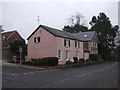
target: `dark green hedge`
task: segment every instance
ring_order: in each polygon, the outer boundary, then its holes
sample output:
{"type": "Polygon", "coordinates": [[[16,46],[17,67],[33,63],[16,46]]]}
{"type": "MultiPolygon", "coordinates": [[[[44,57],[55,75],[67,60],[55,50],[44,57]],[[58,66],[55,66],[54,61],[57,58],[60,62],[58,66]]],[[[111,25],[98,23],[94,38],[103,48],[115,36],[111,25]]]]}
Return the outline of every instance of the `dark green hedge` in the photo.
{"type": "Polygon", "coordinates": [[[66,64],[72,64],[72,61],[68,60],[70,61],[66,61],[66,64]]]}
{"type": "Polygon", "coordinates": [[[100,60],[100,55],[98,54],[90,54],[89,59],[95,61],[100,60]]]}
{"type": "Polygon", "coordinates": [[[72,63],[77,63],[78,62],[78,58],[77,57],[73,57],[74,62],[72,63]]]}
{"type": "Polygon", "coordinates": [[[58,64],[58,58],[54,57],[45,57],[47,58],[37,59],[31,59],[31,61],[23,63],[26,64],[27,64],[39,66],[57,66],[58,64]]]}
{"type": "Polygon", "coordinates": [[[80,60],[79,58],[79,63],[84,63],[85,61],[84,57],[83,59],[82,57],[80,60]]]}

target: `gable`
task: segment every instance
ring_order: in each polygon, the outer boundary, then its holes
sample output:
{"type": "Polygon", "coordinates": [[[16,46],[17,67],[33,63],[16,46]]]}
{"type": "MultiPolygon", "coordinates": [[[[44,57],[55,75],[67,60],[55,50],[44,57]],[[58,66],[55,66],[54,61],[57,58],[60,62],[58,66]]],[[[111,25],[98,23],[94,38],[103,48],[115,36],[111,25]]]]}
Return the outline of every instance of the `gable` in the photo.
{"type": "Polygon", "coordinates": [[[19,37],[22,39],[23,39],[17,31],[11,31],[7,32],[3,32],[2,35],[3,40],[7,40],[12,37],[14,37],[13,39],[15,39],[15,37],[19,37]]]}
{"type": "Polygon", "coordinates": [[[95,33],[92,38],[91,41],[97,41],[95,42],[99,43],[99,40],[96,34],[97,33],[95,33]]]}

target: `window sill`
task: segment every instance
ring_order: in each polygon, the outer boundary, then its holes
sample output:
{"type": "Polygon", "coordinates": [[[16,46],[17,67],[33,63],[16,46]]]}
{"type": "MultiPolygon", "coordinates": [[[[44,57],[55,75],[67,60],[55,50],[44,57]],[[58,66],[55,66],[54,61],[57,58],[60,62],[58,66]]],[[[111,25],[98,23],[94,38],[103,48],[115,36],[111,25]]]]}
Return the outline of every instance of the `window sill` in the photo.
{"type": "Polygon", "coordinates": [[[61,62],[63,60],[61,59],[57,61],[61,62]]]}
{"type": "Polygon", "coordinates": [[[66,61],[69,61],[71,59],[66,59],[66,61]]]}
{"type": "Polygon", "coordinates": [[[36,44],[41,42],[35,42],[36,44]]]}
{"type": "Polygon", "coordinates": [[[69,48],[69,46],[64,46],[67,48],[69,48]]]}

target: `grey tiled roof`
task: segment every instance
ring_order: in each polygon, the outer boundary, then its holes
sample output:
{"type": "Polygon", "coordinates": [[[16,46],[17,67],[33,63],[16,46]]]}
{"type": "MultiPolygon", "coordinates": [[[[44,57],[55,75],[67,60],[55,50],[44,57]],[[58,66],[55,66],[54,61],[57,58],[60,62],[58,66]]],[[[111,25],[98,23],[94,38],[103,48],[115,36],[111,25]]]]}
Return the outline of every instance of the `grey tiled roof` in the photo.
{"type": "Polygon", "coordinates": [[[83,41],[90,41],[95,33],[95,31],[87,31],[89,32],[85,32],[73,34],[76,38],[78,38],[83,41]]]}
{"type": "Polygon", "coordinates": [[[28,38],[29,39],[41,26],[43,28],[55,36],[60,37],[71,39],[83,41],[81,39],[68,32],[59,30],[59,29],[52,28],[44,25],[40,25],[28,38]]]}

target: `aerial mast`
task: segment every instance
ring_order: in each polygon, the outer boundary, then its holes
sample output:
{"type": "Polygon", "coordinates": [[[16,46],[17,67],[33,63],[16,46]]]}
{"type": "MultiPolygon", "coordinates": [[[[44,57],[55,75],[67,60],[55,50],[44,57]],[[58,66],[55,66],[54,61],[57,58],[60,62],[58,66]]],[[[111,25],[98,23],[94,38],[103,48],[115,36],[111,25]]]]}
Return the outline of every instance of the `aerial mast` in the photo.
{"type": "Polygon", "coordinates": [[[37,16],[38,25],[38,27],[40,23],[39,22],[39,16],[37,16]]]}

